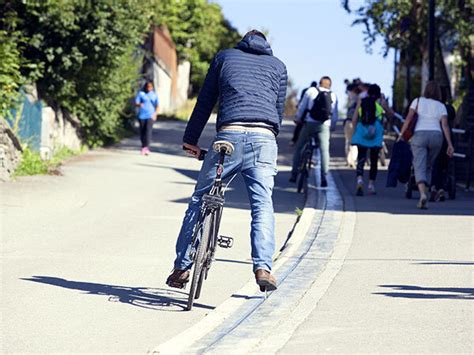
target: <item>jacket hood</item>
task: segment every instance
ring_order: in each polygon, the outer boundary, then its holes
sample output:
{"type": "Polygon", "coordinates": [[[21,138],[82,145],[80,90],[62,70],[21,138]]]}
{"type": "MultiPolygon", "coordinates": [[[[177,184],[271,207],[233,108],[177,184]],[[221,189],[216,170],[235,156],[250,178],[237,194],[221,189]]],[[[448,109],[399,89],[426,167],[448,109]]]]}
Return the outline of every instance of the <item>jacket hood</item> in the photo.
{"type": "Polygon", "coordinates": [[[236,48],[246,52],[255,54],[264,55],[273,55],[272,49],[267,41],[261,37],[257,35],[247,35],[237,44],[236,48]]]}

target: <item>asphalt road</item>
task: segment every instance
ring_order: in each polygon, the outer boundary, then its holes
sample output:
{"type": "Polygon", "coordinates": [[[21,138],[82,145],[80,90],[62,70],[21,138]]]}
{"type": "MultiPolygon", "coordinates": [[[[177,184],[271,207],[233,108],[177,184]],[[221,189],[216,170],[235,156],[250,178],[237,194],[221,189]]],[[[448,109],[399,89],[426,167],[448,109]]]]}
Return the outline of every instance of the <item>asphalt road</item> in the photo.
{"type": "Polygon", "coordinates": [[[332,135],[333,171],[338,177],[340,191],[344,199],[345,213],[355,213],[355,224],[352,228],[352,243],[345,256],[340,270],[331,282],[327,290],[301,322],[289,341],[279,350],[283,353],[474,353],[474,193],[459,190],[456,200],[429,204],[429,210],[421,211],[416,208],[416,199],[408,200],[404,197],[404,187],[384,188],[387,176],[386,168],[382,169],[377,179],[378,194],[374,196],[355,197],[355,171],[346,167],[343,160],[343,134],[339,131],[332,135]]]}
{"type": "MultiPolygon", "coordinates": [[[[251,272],[249,233],[250,217],[248,201],[240,179],[236,179],[227,194],[221,234],[235,237],[235,246],[229,250],[220,249],[201,298],[192,312],[184,312],[187,292],[166,288],[165,280],[172,267],[175,242],[188,199],[193,189],[201,163],[184,155],[180,145],[184,124],[180,122],[166,121],[156,123],[151,156],[140,156],[138,138],[127,139],[113,148],[96,150],[75,158],[62,167],[63,176],[42,176],[24,177],[0,185],[1,269],[2,353],[136,352],[143,353],[199,321],[254,276],[251,272]]],[[[303,200],[288,183],[291,149],[287,148],[293,125],[284,125],[280,140],[279,169],[274,194],[277,245],[282,245],[296,218],[295,207],[302,208],[303,200]]],[[[209,144],[214,129],[211,124],[203,136],[204,145],[209,144]]]]}

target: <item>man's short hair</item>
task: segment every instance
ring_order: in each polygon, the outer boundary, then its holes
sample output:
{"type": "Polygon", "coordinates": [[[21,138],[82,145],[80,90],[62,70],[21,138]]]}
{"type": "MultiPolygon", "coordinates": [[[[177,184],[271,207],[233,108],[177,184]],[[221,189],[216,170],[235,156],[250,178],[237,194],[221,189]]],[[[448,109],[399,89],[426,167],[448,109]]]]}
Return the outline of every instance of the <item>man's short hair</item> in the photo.
{"type": "Polygon", "coordinates": [[[321,77],[321,78],[319,82],[319,85],[322,85],[322,82],[326,80],[328,80],[330,84],[330,86],[332,85],[332,81],[330,77],[328,76],[325,76],[321,77]]]}
{"type": "Polygon", "coordinates": [[[310,86],[313,87],[317,87],[317,85],[318,85],[316,81],[312,81],[310,86]]]}
{"type": "Polygon", "coordinates": [[[265,35],[260,31],[254,29],[252,30],[247,32],[244,36],[245,37],[252,35],[260,36],[262,38],[266,41],[267,40],[265,35]]]}

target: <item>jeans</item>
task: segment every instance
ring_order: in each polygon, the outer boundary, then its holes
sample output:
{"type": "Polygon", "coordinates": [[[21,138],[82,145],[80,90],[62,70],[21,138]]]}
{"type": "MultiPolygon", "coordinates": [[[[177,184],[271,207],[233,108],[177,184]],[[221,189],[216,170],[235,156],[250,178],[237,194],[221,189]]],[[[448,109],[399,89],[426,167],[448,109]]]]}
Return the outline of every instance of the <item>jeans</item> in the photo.
{"type": "Polygon", "coordinates": [[[302,152],[305,145],[310,139],[311,137],[316,135],[319,143],[319,147],[321,155],[321,173],[324,178],[329,170],[329,162],[330,158],[329,151],[330,131],[330,127],[322,123],[316,122],[305,122],[303,127],[301,131],[297,142],[295,146],[295,150],[293,158],[292,172],[292,176],[295,177],[297,176],[301,158],[302,152]]]}
{"type": "Polygon", "coordinates": [[[359,145],[357,146],[358,150],[357,164],[356,175],[359,176],[363,176],[364,167],[367,157],[367,152],[370,148],[370,163],[369,180],[375,181],[377,176],[378,168],[378,161],[379,153],[381,148],[377,147],[373,147],[369,148],[364,146],[359,145]]]}
{"type": "MultiPolygon", "coordinates": [[[[225,140],[231,142],[235,148],[233,154],[225,157],[224,165],[223,180],[239,172],[243,176],[250,202],[251,212],[251,253],[254,271],[261,268],[271,272],[272,264],[272,259],[275,249],[275,238],[274,234],[275,224],[272,196],[274,184],[274,178],[276,174],[277,146],[275,137],[271,134],[265,134],[248,131],[242,132],[234,132],[227,131],[218,133],[214,140],[225,140]]],[[[216,175],[216,169],[219,157],[219,153],[214,152],[211,145],[200,172],[195,189],[188,206],[176,244],[176,258],[174,264],[175,269],[186,270],[192,268],[192,261],[189,256],[194,227],[199,216],[202,196],[210,191],[216,175]]]]}
{"type": "Polygon", "coordinates": [[[150,118],[151,119],[139,119],[139,126],[140,136],[142,147],[142,148],[151,146],[150,145],[153,125],[154,121],[150,118]]]}
{"type": "Polygon", "coordinates": [[[416,184],[425,183],[426,185],[430,185],[432,172],[432,168],[441,149],[443,141],[442,133],[438,131],[416,131],[410,142],[413,154],[413,163],[415,174],[416,184]]]}

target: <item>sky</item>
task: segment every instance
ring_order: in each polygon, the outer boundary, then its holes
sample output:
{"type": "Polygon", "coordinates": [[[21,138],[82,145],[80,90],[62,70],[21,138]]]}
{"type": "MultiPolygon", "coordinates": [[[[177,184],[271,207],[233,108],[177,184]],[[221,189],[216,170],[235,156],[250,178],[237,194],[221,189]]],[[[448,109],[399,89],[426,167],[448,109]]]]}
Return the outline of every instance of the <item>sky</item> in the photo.
{"type": "MultiPolygon", "coordinates": [[[[383,59],[381,41],[374,47],[373,54],[367,54],[364,41],[363,26],[350,26],[356,15],[347,13],[341,5],[339,0],[212,0],[221,5],[224,15],[241,34],[251,29],[264,29],[269,31],[269,40],[275,56],[279,58],[286,64],[289,76],[299,90],[306,88],[314,80],[319,81],[320,76],[329,75],[334,83],[332,89],[340,99],[340,108],[346,100],[344,80],[359,77],[365,82],[378,83],[387,96],[392,97],[393,69],[393,52],[383,59]]],[[[352,0],[352,8],[361,4],[362,0],[352,0]]]]}

